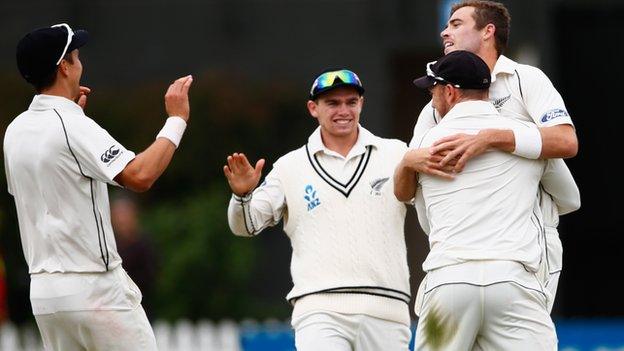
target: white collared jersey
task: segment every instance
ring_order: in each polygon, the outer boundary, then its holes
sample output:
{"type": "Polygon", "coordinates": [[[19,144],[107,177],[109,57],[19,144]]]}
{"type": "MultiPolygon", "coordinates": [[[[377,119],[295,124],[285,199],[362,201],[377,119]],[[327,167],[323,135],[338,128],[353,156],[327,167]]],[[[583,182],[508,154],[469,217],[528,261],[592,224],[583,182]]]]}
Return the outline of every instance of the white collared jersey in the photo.
{"type": "MultiPolygon", "coordinates": [[[[564,124],[573,125],[571,118],[560,95],[546,75],[539,69],[535,67],[518,63],[502,55],[498,59],[492,73],[492,81],[489,91],[489,99],[503,117],[526,122],[531,122],[540,127],[546,127],[564,124]]],[[[409,144],[409,148],[417,148],[426,132],[440,121],[440,117],[429,102],[422,110],[415,125],[413,136],[409,144]]],[[[551,195],[543,190],[539,195],[539,204],[544,216],[544,224],[549,227],[556,228],[559,222],[559,210],[551,195]]],[[[562,170],[565,176],[571,174],[565,164],[555,167],[562,170]]]]}
{"type": "Polygon", "coordinates": [[[243,199],[233,197],[228,208],[228,217],[231,230],[237,235],[251,236],[284,218],[284,230],[290,239],[292,247],[291,271],[293,286],[286,299],[296,304],[292,317],[314,310],[329,310],[340,313],[365,314],[409,325],[408,305],[410,300],[409,279],[404,233],[405,205],[397,200],[393,192],[393,172],[406,150],[406,145],[402,141],[378,138],[360,126],[358,140],[346,158],[324,147],[318,129],[311,136],[306,145],[283,156],[277,161],[261,186],[256,189],[251,196],[243,199]]]}
{"type": "MultiPolygon", "coordinates": [[[[427,216],[431,230],[429,236],[430,252],[422,266],[425,271],[474,260],[503,260],[520,262],[535,273],[539,268],[541,251],[537,236],[541,231],[541,213],[533,210],[539,182],[545,163],[544,161],[527,159],[500,151],[492,150],[474,158],[466,164],[465,169],[451,180],[425,174],[420,174],[419,178],[427,216]]],[[[421,147],[429,147],[439,138],[458,133],[476,134],[480,129],[491,128],[511,129],[532,127],[514,120],[502,118],[490,103],[483,101],[470,101],[456,104],[442,120],[425,135],[421,147]]]]}
{"type": "MultiPolygon", "coordinates": [[[[536,67],[517,63],[502,55],[497,61],[492,74],[489,92],[489,99],[502,116],[522,121],[535,123],[539,127],[545,127],[563,124],[573,124],[562,98],[546,75],[536,67]]],[[[409,145],[410,149],[416,147],[423,135],[440,121],[440,117],[430,102],[424,107],[419,116],[413,132],[413,137],[409,145]]]]}
{"type": "Polygon", "coordinates": [[[30,273],[79,272],[103,272],[120,265],[121,260],[117,252],[110,217],[107,183],[117,185],[113,180],[135,156],[133,152],[126,149],[105,130],[84,114],[82,109],[72,101],[57,96],[36,95],[28,110],[17,116],[7,128],[4,140],[4,158],[8,190],[14,197],[16,206],[23,249],[30,273]]]}

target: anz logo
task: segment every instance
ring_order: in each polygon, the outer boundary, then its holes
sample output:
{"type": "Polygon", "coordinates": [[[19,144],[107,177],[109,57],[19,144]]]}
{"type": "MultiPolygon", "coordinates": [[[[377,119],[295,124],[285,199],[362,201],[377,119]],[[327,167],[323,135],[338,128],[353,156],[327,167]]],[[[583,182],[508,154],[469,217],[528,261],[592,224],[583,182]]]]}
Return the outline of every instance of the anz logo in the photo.
{"type": "Polygon", "coordinates": [[[100,158],[102,162],[107,163],[108,163],[116,158],[120,152],[119,148],[115,149],[114,150],[115,145],[112,145],[107,151],[102,154],[100,158]]]}
{"type": "Polygon", "coordinates": [[[310,211],[320,205],[320,200],[317,196],[317,191],[315,190],[314,189],[312,185],[307,185],[305,188],[305,192],[304,199],[306,200],[307,204],[308,211],[310,211]]]}

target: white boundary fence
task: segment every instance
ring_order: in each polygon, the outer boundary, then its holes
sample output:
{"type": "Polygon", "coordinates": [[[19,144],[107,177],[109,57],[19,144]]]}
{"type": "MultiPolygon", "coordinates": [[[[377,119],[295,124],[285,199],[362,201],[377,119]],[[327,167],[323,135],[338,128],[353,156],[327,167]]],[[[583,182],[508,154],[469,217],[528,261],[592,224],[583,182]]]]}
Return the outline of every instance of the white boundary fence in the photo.
{"type": "MultiPolygon", "coordinates": [[[[208,351],[242,351],[239,325],[234,322],[227,320],[217,323],[211,321],[203,320],[196,323],[186,320],[180,320],[173,324],[163,321],[156,321],[152,324],[157,341],[159,351],[193,351],[197,350],[208,351]]],[[[39,333],[35,325],[18,328],[11,323],[5,323],[0,326],[0,351],[42,351],[43,349],[39,333]]]]}

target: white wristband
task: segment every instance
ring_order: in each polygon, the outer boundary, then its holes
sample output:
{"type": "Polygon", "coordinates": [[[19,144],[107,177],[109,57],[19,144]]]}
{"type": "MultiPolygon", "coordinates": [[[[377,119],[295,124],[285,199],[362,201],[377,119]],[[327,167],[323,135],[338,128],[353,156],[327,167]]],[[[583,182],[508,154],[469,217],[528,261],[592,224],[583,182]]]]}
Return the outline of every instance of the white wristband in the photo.
{"type": "Polygon", "coordinates": [[[542,148],[542,140],[540,130],[534,127],[528,128],[519,128],[513,129],[514,136],[515,140],[515,149],[513,152],[515,155],[530,159],[538,159],[541,154],[542,148]]]}
{"type": "Polygon", "coordinates": [[[167,118],[166,123],[156,137],[157,138],[165,138],[171,141],[177,148],[179,145],[187,125],[185,120],[183,118],[175,116],[167,118]]]}

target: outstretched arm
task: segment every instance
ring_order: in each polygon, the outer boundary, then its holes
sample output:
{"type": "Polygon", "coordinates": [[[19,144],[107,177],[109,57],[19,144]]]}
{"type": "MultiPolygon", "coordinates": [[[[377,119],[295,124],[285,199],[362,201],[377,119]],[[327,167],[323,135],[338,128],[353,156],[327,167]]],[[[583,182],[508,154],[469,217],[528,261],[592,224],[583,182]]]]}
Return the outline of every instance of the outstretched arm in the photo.
{"type": "Polygon", "coordinates": [[[224,167],[224,172],[233,194],[228,207],[228,221],[231,231],[237,236],[254,236],[267,227],[277,224],[282,217],[286,207],[285,196],[283,189],[275,168],[268,174],[261,186],[257,188],[265,162],[263,159],[257,161],[254,168],[243,153],[235,153],[227,157],[227,163],[224,167]]]}

